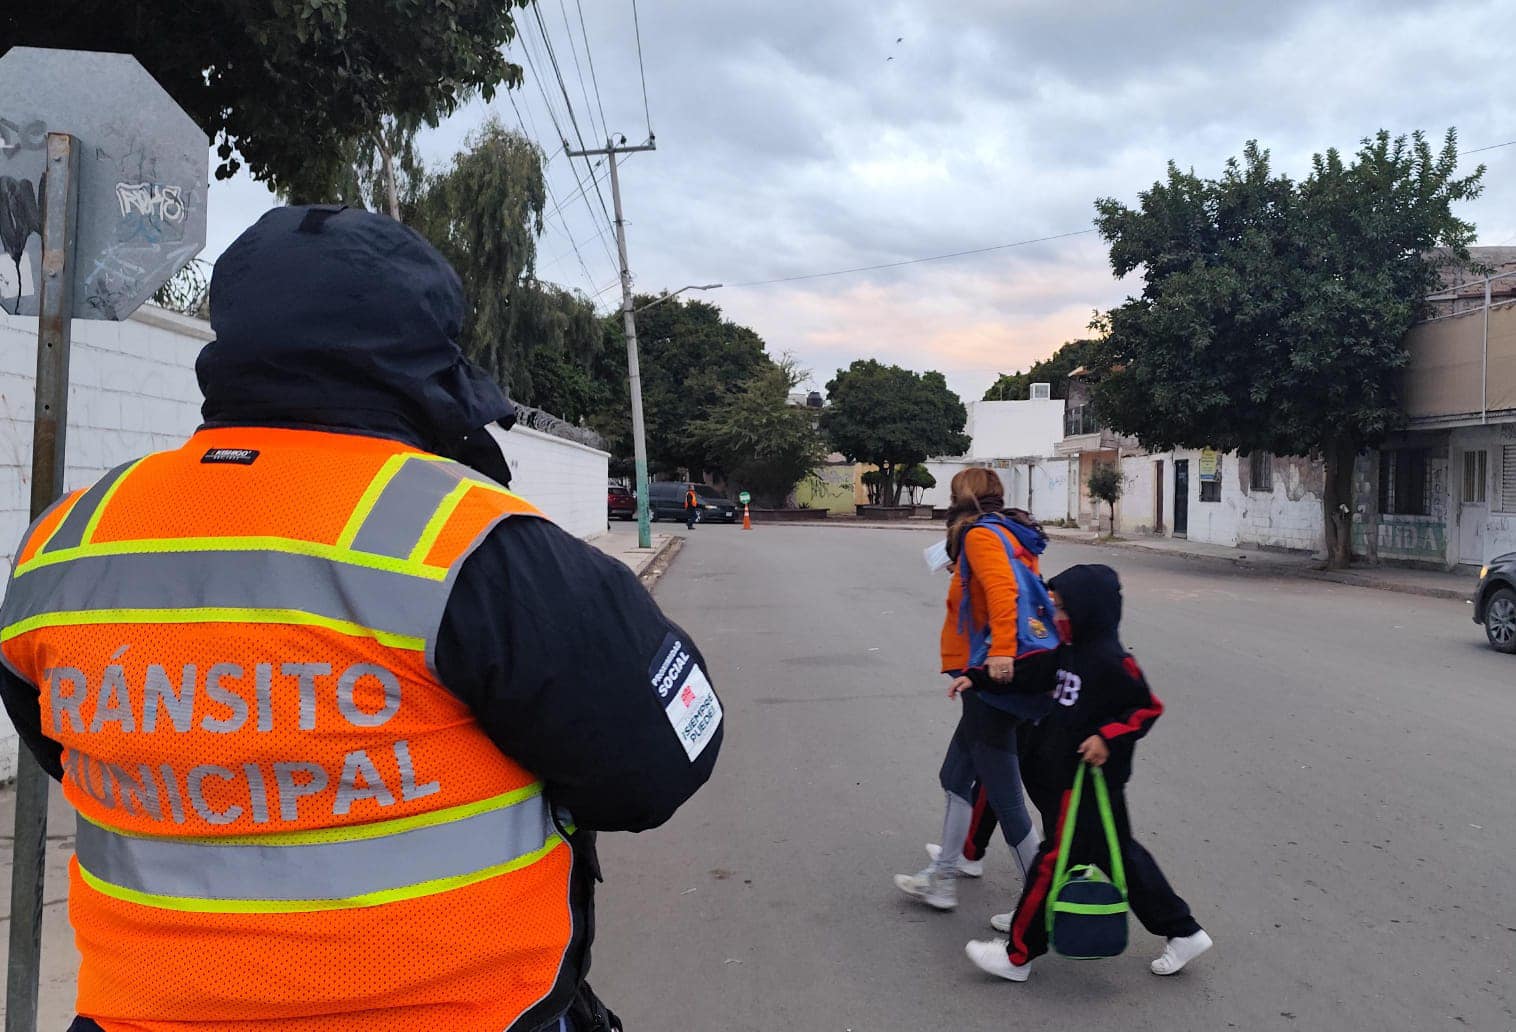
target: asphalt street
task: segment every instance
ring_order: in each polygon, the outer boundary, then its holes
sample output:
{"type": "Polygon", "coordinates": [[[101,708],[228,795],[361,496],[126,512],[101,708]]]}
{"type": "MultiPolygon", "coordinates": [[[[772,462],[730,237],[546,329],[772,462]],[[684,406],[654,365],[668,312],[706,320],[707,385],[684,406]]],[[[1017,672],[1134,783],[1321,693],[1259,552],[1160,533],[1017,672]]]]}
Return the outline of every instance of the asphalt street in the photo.
{"type": "Polygon", "coordinates": [[[1124,636],[1168,710],[1139,749],[1129,796],[1135,829],[1216,940],[1216,949],[1178,977],[1160,980],[1146,970],[1162,943],[1135,925],[1128,955],[1106,962],[1043,958],[1025,985],[984,977],[962,955],[966,939],[992,937],[986,917],[1011,905],[1020,881],[1003,841],[992,848],[984,881],[962,883],[957,913],[930,912],[898,896],[890,875],[920,869],[942,818],[936,772],[957,714],[935,665],[946,576],[927,573],[920,551],[935,538],[922,531],[766,527],[698,527],[656,594],[705,651],[727,712],[727,745],[713,781],[665,827],[640,835],[607,835],[592,983],[632,1030],[906,1032],[941,1029],[1308,1030],[1516,1029],[1516,760],[1516,658],[1489,652],[1465,604],[1238,572],[1222,565],[1056,542],[1046,558],[1048,573],[1077,562],[1109,562],[1126,583],[1124,636]]]}

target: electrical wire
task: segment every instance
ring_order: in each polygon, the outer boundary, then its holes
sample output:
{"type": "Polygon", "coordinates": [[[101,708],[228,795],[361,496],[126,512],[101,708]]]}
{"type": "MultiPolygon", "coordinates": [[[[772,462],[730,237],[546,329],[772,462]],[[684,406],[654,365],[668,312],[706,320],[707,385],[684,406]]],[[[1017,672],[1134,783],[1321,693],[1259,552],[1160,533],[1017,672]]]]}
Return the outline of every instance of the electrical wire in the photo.
{"type": "MultiPolygon", "coordinates": [[[[533,0],[531,7],[544,45],[565,103],[570,123],[579,142],[581,152],[589,149],[582,134],[563,75],[551,39],[540,11],[538,0],[533,0]]],[[[603,194],[596,183],[596,194],[607,225],[615,226],[611,216],[603,194]]],[[[589,164],[587,155],[585,164],[589,164]]]]}
{"type": "MultiPolygon", "coordinates": [[[[565,220],[559,217],[558,221],[564,233],[568,238],[587,283],[592,286],[595,281],[588,268],[578,242],[574,237],[565,220]]],[[[555,204],[554,210],[544,217],[544,221],[548,221],[561,210],[562,204],[557,204],[550,182],[545,174],[547,162],[544,162],[543,184],[548,196],[549,202],[555,204]]],[[[526,124],[522,117],[522,113],[513,96],[507,90],[507,96],[516,115],[518,124],[524,136],[526,132],[526,124]]]]}
{"type": "Polygon", "coordinates": [[[640,35],[640,23],[636,0],[632,0],[632,7],[634,18],[634,26],[642,90],[644,101],[645,114],[649,140],[653,140],[654,134],[651,124],[642,47],[640,35]]]}
{"type": "Polygon", "coordinates": [[[581,24],[581,34],[584,40],[585,50],[591,73],[591,80],[595,91],[597,106],[599,110],[602,126],[609,135],[608,123],[603,108],[602,97],[589,44],[588,35],[581,0],[575,0],[581,24]]]}
{"type": "MultiPolygon", "coordinates": [[[[566,138],[554,107],[549,97],[543,78],[537,71],[537,63],[533,55],[532,49],[524,33],[519,35],[522,45],[522,49],[533,78],[537,85],[550,119],[561,143],[567,152],[566,138]]],[[[604,228],[595,214],[593,205],[589,201],[584,183],[580,176],[578,168],[570,158],[569,167],[573,173],[579,190],[578,195],[584,197],[599,239],[609,261],[612,266],[619,269],[619,262],[612,254],[604,232],[604,228]]],[[[593,180],[593,166],[590,171],[593,180]]]]}
{"type": "Polygon", "coordinates": [[[935,255],[919,257],[865,266],[746,282],[732,283],[729,287],[753,287],[825,278],[855,273],[880,270],[993,252],[1097,233],[1096,229],[1091,228],[1007,243],[935,255]]]}
{"type": "MultiPolygon", "coordinates": [[[[587,115],[591,123],[592,131],[595,131],[594,120],[595,107],[591,103],[588,90],[579,57],[567,11],[565,0],[559,0],[560,9],[579,81],[587,115]]],[[[601,127],[597,135],[608,138],[608,130],[601,109],[601,127]]],[[[586,34],[583,40],[588,53],[588,39],[586,34]]]]}

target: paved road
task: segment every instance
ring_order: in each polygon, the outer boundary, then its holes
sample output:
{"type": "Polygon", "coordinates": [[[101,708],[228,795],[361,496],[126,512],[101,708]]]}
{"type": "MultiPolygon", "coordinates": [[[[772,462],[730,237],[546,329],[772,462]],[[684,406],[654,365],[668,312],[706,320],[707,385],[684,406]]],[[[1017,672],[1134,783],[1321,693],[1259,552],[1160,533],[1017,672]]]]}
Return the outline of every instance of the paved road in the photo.
{"type": "Polygon", "coordinates": [[[988,935],[984,917],[1008,905],[1020,883],[1002,843],[992,851],[986,880],[965,885],[957,914],[930,913],[898,898],[890,874],[918,869],[941,818],[935,770],[957,714],[935,672],[935,640],[946,580],[926,573],[919,551],[934,539],[922,532],[848,529],[699,527],[657,593],[706,650],[728,712],[728,741],[714,781],[664,829],[639,836],[607,836],[594,983],[636,1032],[651,1030],[916,1032],[947,1027],[1157,1030],[1509,1030],[1516,1026],[1512,965],[1516,952],[1516,659],[1487,652],[1465,605],[1320,583],[1269,579],[1183,560],[1058,543],[1048,555],[1050,572],[1073,562],[1109,561],[1127,582],[1126,636],[1170,710],[1141,747],[1130,797],[1136,829],[1219,943],[1215,952],[1177,979],[1159,980],[1145,970],[1161,944],[1134,925],[1132,951],[1113,962],[1042,961],[1024,986],[986,979],[961,954],[964,940],[988,935]]]}

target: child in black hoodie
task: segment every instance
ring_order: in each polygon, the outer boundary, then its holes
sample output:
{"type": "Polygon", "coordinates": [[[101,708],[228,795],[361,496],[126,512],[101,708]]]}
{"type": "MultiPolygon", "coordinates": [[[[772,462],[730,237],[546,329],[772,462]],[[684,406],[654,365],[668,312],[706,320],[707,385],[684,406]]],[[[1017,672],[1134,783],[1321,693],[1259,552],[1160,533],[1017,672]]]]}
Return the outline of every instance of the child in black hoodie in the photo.
{"type": "MultiPolygon", "coordinates": [[[[1137,662],[1120,644],[1121,588],[1116,572],[1104,565],[1073,566],[1049,582],[1066,644],[1060,649],[1055,711],[1038,725],[1026,727],[1020,758],[1026,791],[1047,823],[1049,815],[1058,814],[1056,828],[1045,828],[1044,841],[1026,881],[1022,897],[1009,923],[1010,940],[970,941],[965,951],[981,970],[1014,981],[1026,981],[1032,960],[1048,950],[1045,908],[1055,870],[1071,788],[1081,761],[1103,769],[1126,874],[1130,909],[1150,932],[1167,938],[1165,950],[1150,966],[1155,975],[1173,975],[1213,945],[1211,939],[1192,917],[1188,905],[1172,890],[1153,858],[1131,835],[1123,789],[1131,773],[1134,745],[1161,715],[1163,706],[1151,692],[1137,662]]],[[[1069,865],[1092,862],[1106,866],[1106,847],[1098,809],[1090,798],[1078,813],[1069,865]]]]}

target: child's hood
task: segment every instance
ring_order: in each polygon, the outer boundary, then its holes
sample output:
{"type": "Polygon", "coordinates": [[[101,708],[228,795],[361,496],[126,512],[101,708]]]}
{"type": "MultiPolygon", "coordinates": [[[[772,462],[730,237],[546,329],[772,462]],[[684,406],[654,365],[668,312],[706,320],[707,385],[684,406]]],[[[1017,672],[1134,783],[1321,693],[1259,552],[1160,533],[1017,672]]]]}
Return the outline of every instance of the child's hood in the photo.
{"type": "Polygon", "coordinates": [[[1048,585],[1051,590],[1058,593],[1063,609],[1069,615],[1074,642],[1086,642],[1101,638],[1115,636],[1119,627],[1122,610],[1121,585],[1116,571],[1107,565],[1075,565],[1052,578],[1048,585]]]}

